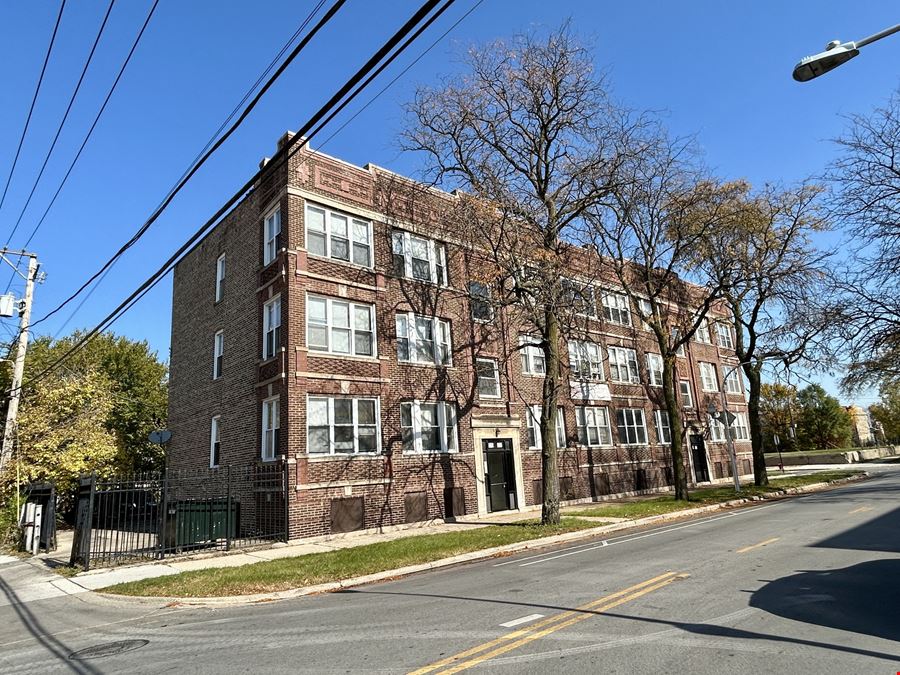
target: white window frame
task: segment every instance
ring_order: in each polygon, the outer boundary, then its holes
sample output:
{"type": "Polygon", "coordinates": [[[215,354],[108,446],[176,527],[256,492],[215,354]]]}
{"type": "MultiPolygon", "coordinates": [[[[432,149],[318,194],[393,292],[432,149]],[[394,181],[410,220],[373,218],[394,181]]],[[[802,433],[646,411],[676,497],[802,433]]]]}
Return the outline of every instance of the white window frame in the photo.
{"type": "Polygon", "coordinates": [[[325,353],[337,356],[352,356],[364,358],[377,358],[377,350],[375,306],[372,304],[352,301],[315,294],[306,294],[306,338],[308,350],[312,353],[325,353]],[[337,326],[334,321],[334,310],[335,306],[347,308],[348,326],[337,326]],[[325,307],[325,322],[313,321],[310,308],[313,303],[323,303],[325,307]],[[357,335],[369,334],[371,349],[369,354],[357,352],[357,335]],[[335,349],[335,334],[344,332],[348,337],[348,351],[340,351],[335,349]],[[356,322],[357,310],[364,310],[368,312],[369,324],[367,329],[360,328],[356,322]],[[313,344],[312,333],[317,329],[324,329],[326,340],[324,347],[320,344],[313,344]]]}
{"type": "Polygon", "coordinates": [[[281,214],[280,205],[273,208],[264,218],[264,239],[263,264],[268,265],[276,258],[280,248],[280,236],[282,232],[281,214]]]}
{"type": "Polygon", "coordinates": [[[475,359],[476,389],[480,398],[485,399],[500,399],[502,396],[500,384],[500,378],[498,362],[496,359],[479,357],[475,359]],[[484,364],[490,364],[493,374],[491,381],[495,384],[496,394],[490,394],[482,392],[481,382],[488,379],[480,373],[479,366],[484,364]]]}
{"type": "Polygon", "coordinates": [[[694,407],[692,390],[690,380],[686,379],[681,379],[679,382],[679,389],[681,396],[682,408],[691,409],[694,407]]]}
{"type": "Polygon", "coordinates": [[[374,266],[373,226],[370,220],[315,203],[307,202],[304,214],[306,250],[309,255],[359,267],[370,269],[374,266]],[[334,239],[346,241],[347,259],[335,255],[334,239]],[[347,228],[345,237],[335,232],[332,223],[334,219],[345,219],[347,228]],[[311,229],[312,219],[310,215],[311,210],[322,216],[323,230],[311,229]],[[322,237],[324,245],[324,253],[318,250],[314,251],[310,243],[314,237],[322,237]],[[367,263],[358,262],[357,251],[365,251],[367,263]]]}
{"type": "Polygon", "coordinates": [[[738,367],[731,367],[728,371],[724,378],[724,388],[726,393],[733,394],[742,394],[743,390],[741,380],[742,379],[738,367]]]}
{"type": "Polygon", "coordinates": [[[224,367],[224,330],[219,330],[214,335],[213,373],[211,378],[215,380],[223,377],[224,367]]]}
{"type": "MultiPolygon", "coordinates": [[[[449,286],[445,245],[435,240],[402,230],[393,230],[391,235],[393,268],[397,275],[397,262],[398,256],[403,259],[403,269],[400,276],[411,280],[431,283],[441,286],[449,286]],[[413,261],[412,248],[413,240],[424,243],[430,275],[427,279],[417,277],[413,275],[413,261]]],[[[425,258],[416,258],[421,261],[425,258]]]]}
{"type": "Polygon", "coordinates": [[[609,447],[613,445],[613,440],[608,407],[576,406],[576,421],[579,444],[588,447],[609,447]],[[592,443],[591,431],[594,431],[594,439],[592,443]]]}
{"type": "MultiPolygon", "coordinates": [[[[307,454],[311,456],[349,456],[353,455],[372,456],[381,454],[381,426],[380,401],[379,397],[364,396],[352,397],[324,395],[307,395],[307,401],[306,430],[307,454]],[[313,452],[310,448],[310,404],[315,401],[326,401],[326,407],[328,438],[328,452],[313,452]],[[335,430],[337,426],[353,428],[353,451],[337,451],[335,447],[335,430]],[[334,404],[336,400],[349,400],[351,404],[351,424],[335,425],[334,404]],[[359,409],[358,405],[360,401],[374,401],[374,424],[359,424],[359,409]],[[374,427],[375,446],[373,450],[361,451],[359,444],[360,435],[359,431],[360,427],[368,428],[374,427]]],[[[326,425],[316,425],[317,428],[326,425]]]]}
{"type": "Polygon", "coordinates": [[[224,296],[224,284],[226,272],[226,256],[224,253],[217,258],[216,265],[215,302],[220,302],[224,296]]]}
{"type": "Polygon", "coordinates": [[[708,320],[705,316],[699,323],[694,335],[695,341],[704,344],[712,344],[712,341],[709,329],[709,324],[708,320]]]}
{"type": "Polygon", "coordinates": [[[401,446],[403,454],[441,454],[458,452],[458,436],[456,404],[448,401],[426,401],[415,400],[400,402],[401,438],[401,446]],[[422,406],[435,406],[440,446],[439,450],[424,449],[422,441],[423,422],[422,406]],[[404,425],[404,408],[408,408],[411,425],[404,425]],[[410,440],[413,447],[407,447],[410,440]]]}
{"type": "Polygon", "coordinates": [[[701,380],[701,388],[703,392],[714,393],[719,393],[718,371],[715,364],[707,362],[698,362],[698,366],[701,380]]]}
{"type": "Polygon", "coordinates": [[[658,409],[654,411],[654,419],[656,435],[658,443],[664,445],[671,445],[672,439],[672,431],[668,413],[669,412],[665,410],[658,409]]]}
{"type": "Polygon", "coordinates": [[[718,322],[715,324],[716,340],[718,347],[725,349],[734,350],[734,338],[732,328],[730,325],[722,322],[718,322]]]}
{"type": "Polygon", "coordinates": [[[210,447],[209,464],[210,468],[216,468],[220,466],[221,460],[221,415],[216,415],[211,418],[210,433],[210,447]],[[216,447],[217,443],[219,447],[217,452],[216,447]]]}
{"type": "Polygon", "coordinates": [[[590,341],[568,340],[569,367],[573,378],[582,381],[586,380],[605,381],[605,375],[603,366],[602,349],[600,345],[590,341]]]}
{"type": "Polygon", "coordinates": [[[540,345],[536,342],[538,338],[522,334],[519,338],[519,348],[523,374],[541,376],[546,376],[546,361],[544,352],[540,345]]]}
{"type": "MultiPolygon", "coordinates": [[[[443,366],[453,366],[452,334],[451,327],[449,320],[410,313],[398,313],[395,318],[397,349],[398,362],[424,364],[443,366]],[[419,359],[419,335],[417,327],[420,320],[424,322],[430,322],[432,339],[433,360],[419,359]],[[401,340],[406,340],[406,359],[401,356],[401,340]],[[445,360],[441,358],[442,351],[446,356],[445,360]]],[[[423,344],[429,340],[422,339],[423,344]]]]}
{"type": "Polygon", "coordinates": [[[263,305],[263,360],[267,360],[276,356],[279,352],[281,348],[281,295],[279,294],[274,296],[263,305]],[[273,334],[271,354],[269,351],[269,333],[273,334]]]}
{"type": "Polygon", "coordinates": [[[280,430],[280,396],[275,396],[265,399],[262,404],[262,422],[261,457],[262,461],[273,461],[276,459],[278,450],[280,430]]]}
{"type": "Polygon", "coordinates": [[[632,314],[628,296],[623,294],[610,291],[602,292],[601,299],[601,303],[603,307],[603,315],[604,319],[612,324],[629,327],[633,325],[632,320],[632,314]]]}
{"type": "Polygon", "coordinates": [[[652,353],[646,353],[649,385],[653,387],[663,387],[663,369],[664,365],[662,356],[660,354],[652,353]]]}
{"type": "Polygon", "coordinates": [[[711,442],[726,442],[726,428],[718,419],[708,415],[709,424],[710,438],[711,442]]]}
{"type": "MultiPolygon", "coordinates": [[[[526,417],[528,449],[538,449],[542,447],[542,437],[540,425],[540,420],[542,412],[542,405],[526,405],[526,417]]],[[[562,448],[566,447],[566,435],[564,415],[564,408],[558,405],[555,423],[557,448],[562,448]]]]}
{"type": "Polygon", "coordinates": [[[648,437],[644,408],[619,408],[616,410],[617,428],[620,444],[630,446],[639,446],[648,445],[648,437]],[[629,437],[632,435],[632,429],[635,440],[631,441],[629,437]],[[639,440],[642,434],[644,440],[639,440]],[[625,431],[623,439],[623,430],[625,431]]]}
{"type": "Polygon", "coordinates": [[[494,310],[492,302],[492,297],[490,285],[486,283],[472,280],[468,282],[467,288],[470,298],[470,308],[473,321],[480,323],[487,323],[493,321],[494,317],[494,310]],[[487,308],[487,317],[482,317],[476,316],[476,306],[482,306],[487,308]]]}
{"type": "Polygon", "coordinates": [[[618,346],[609,346],[607,349],[609,358],[610,378],[610,382],[615,382],[633,384],[640,384],[641,382],[637,359],[637,355],[635,349],[618,346]],[[625,380],[621,378],[623,367],[628,376],[625,380]]]}
{"type": "MultiPolygon", "coordinates": [[[[645,314],[649,317],[653,317],[653,309],[651,301],[645,298],[637,298],[638,309],[640,314],[645,314]]],[[[641,316],[642,329],[647,331],[651,330],[650,324],[641,316]]]]}
{"type": "Polygon", "coordinates": [[[750,435],[748,419],[746,413],[740,412],[735,414],[735,423],[731,426],[733,440],[741,441],[750,441],[750,435]]]}
{"type": "Polygon", "coordinates": [[[596,318],[597,314],[596,299],[596,293],[594,287],[588,283],[584,283],[571,279],[564,278],[561,283],[564,295],[571,294],[571,302],[576,314],[580,316],[591,318],[596,318]]]}

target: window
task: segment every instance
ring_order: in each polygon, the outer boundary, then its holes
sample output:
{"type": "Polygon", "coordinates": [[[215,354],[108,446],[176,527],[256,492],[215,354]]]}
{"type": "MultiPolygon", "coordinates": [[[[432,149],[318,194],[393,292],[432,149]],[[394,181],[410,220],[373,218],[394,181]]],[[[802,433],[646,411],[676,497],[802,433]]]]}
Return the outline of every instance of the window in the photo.
{"type": "Polygon", "coordinates": [[[274,460],[279,446],[280,414],[280,404],[278,396],[263,401],[262,414],[262,451],[261,455],[263,461],[269,461],[274,460]]]}
{"type": "Polygon", "coordinates": [[[698,343],[711,344],[711,340],[708,322],[707,318],[702,318],[695,333],[695,338],[698,343]]]}
{"type": "Polygon", "coordinates": [[[646,319],[651,319],[654,314],[652,304],[648,299],[639,298],[637,301],[642,319],[642,326],[645,331],[651,329],[646,319]]]}
{"type": "Polygon", "coordinates": [[[446,402],[424,402],[414,401],[400,403],[402,448],[404,453],[421,452],[427,453],[450,452],[457,452],[456,409],[454,404],[446,402]]]}
{"type": "Polygon", "coordinates": [[[731,326],[720,322],[715,325],[717,343],[719,347],[734,350],[734,340],[731,326]]]}
{"type": "Polygon", "coordinates": [[[701,389],[705,392],[719,392],[717,372],[715,365],[710,363],[699,362],[699,367],[701,379],[701,389]]]}
{"type": "MultiPolygon", "coordinates": [[[[678,343],[681,339],[681,330],[678,328],[673,328],[671,332],[672,345],[678,343]]],[[[681,343],[676,350],[676,355],[679,357],[686,357],[685,344],[681,343]]]]}
{"type": "Polygon", "coordinates": [[[281,239],[281,219],[280,208],[277,208],[264,218],[264,250],[263,262],[266,266],[273,261],[282,246],[281,239]]]}
{"type": "Polygon", "coordinates": [[[452,360],[452,351],[450,325],[448,321],[432,317],[428,317],[411,314],[397,314],[396,319],[397,347],[398,360],[402,362],[423,363],[441,365],[450,365],[452,360]]]}
{"type": "Polygon", "coordinates": [[[308,253],[317,256],[326,257],[367,267],[372,267],[372,225],[370,221],[357,218],[325,208],[308,204],[306,208],[306,239],[308,253]]]}
{"type": "Polygon", "coordinates": [[[672,438],[671,428],[668,411],[662,410],[656,410],[654,413],[654,417],[657,440],[661,444],[667,445],[671,444],[672,438]]]}
{"type": "Polygon", "coordinates": [[[620,443],[627,445],[643,445],[647,444],[647,437],[644,413],[643,409],[638,409],[626,408],[617,410],[617,426],[619,439],[620,443]]]}
{"type": "Polygon", "coordinates": [[[581,380],[604,380],[604,375],[600,346],[592,342],[570,340],[568,344],[570,369],[573,378],[581,380]]]}
{"type": "Polygon", "coordinates": [[[490,359],[476,358],[475,366],[477,379],[477,388],[479,396],[483,398],[500,398],[500,393],[499,374],[496,360],[490,359]]]}
{"type": "Polygon", "coordinates": [[[685,408],[693,408],[692,392],[689,380],[680,380],[679,383],[682,405],[685,408]]]}
{"type": "Polygon", "coordinates": [[[402,277],[431,282],[440,285],[447,285],[445,247],[440,243],[402,231],[393,231],[392,236],[393,262],[395,275],[402,277]]]}
{"type": "Polygon", "coordinates": [[[470,281],[468,285],[470,300],[472,317],[477,321],[491,321],[493,318],[493,308],[491,302],[491,296],[490,287],[486,284],[475,281],[470,281]]]}
{"type": "Polygon", "coordinates": [[[661,387],[663,384],[663,360],[661,355],[652,353],[648,353],[646,354],[650,386],[661,387]]]}
{"type": "Polygon", "coordinates": [[[739,440],[746,441],[750,440],[750,435],[747,417],[745,413],[735,413],[735,420],[732,426],[732,435],[735,440],[739,440]]]}
{"type": "Polygon", "coordinates": [[[223,376],[224,336],[224,331],[219,330],[214,337],[214,356],[213,379],[217,379],[223,376]]]}
{"type": "Polygon", "coordinates": [[[575,312],[582,315],[592,317],[596,316],[596,310],[594,292],[593,287],[587,284],[583,284],[567,279],[563,279],[561,283],[564,300],[570,303],[575,312]]]}
{"type": "Polygon", "coordinates": [[[738,367],[735,367],[728,370],[724,379],[724,388],[727,393],[738,394],[742,394],[741,378],[738,367]]]}
{"type": "Polygon", "coordinates": [[[612,445],[612,439],[608,411],[606,407],[588,407],[580,406],[575,409],[579,441],[582,445],[591,446],[607,446],[612,445]]]}
{"type": "Polygon", "coordinates": [[[537,341],[539,339],[529,336],[520,336],[519,341],[519,348],[522,366],[522,372],[526,374],[537,375],[544,375],[546,372],[546,364],[544,352],[542,348],[537,341]]]}
{"type": "Polygon", "coordinates": [[[613,293],[604,293],[602,297],[603,313],[606,320],[612,323],[624,326],[631,326],[631,315],[628,297],[625,295],[613,293]]]}
{"type": "Polygon", "coordinates": [[[221,443],[220,439],[221,433],[221,419],[218,415],[211,418],[210,447],[210,468],[215,468],[219,466],[220,462],[220,457],[221,443]]]}
{"type": "Polygon", "coordinates": [[[281,299],[279,294],[263,305],[263,359],[268,359],[274,357],[281,348],[281,299]]]}
{"type": "Polygon", "coordinates": [[[357,356],[375,356],[375,332],[374,321],[375,315],[374,306],[315,296],[307,296],[307,345],[310,350],[357,356]]]}
{"type": "Polygon", "coordinates": [[[218,302],[222,300],[224,296],[225,264],[225,254],[223,254],[217,259],[216,266],[215,302],[218,302]]]}
{"type": "Polygon", "coordinates": [[[710,416],[709,418],[710,440],[716,442],[724,442],[726,439],[724,425],[716,418],[710,416]]]}
{"type": "Polygon", "coordinates": [[[307,451],[311,454],[349,454],[374,453],[378,451],[379,418],[378,411],[378,398],[343,398],[310,396],[307,402],[307,451]]]}
{"type": "MultiPolygon", "coordinates": [[[[526,407],[526,417],[529,448],[538,448],[542,447],[542,438],[540,426],[540,420],[542,412],[542,405],[530,405],[526,407]]],[[[556,443],[558,448],[566,447],[566,440],[564,416],[564,411],[562,407],[558,407],[555,420],[556,436],[556,443]]]]}
{"type": "Polygon", "coordinates": [[[608,347],[611,379],[613,382],[640,383],[640,378],[635,350],[621,347],[608,347]]]}

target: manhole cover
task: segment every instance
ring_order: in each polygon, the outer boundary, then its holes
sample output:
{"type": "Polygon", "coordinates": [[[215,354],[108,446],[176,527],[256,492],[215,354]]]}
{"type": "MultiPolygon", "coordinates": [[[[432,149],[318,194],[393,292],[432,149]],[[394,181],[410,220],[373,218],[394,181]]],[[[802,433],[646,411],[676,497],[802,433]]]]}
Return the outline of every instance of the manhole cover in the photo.
{"type": "Polygon", "coordinates": [[[76,660],[84,660],[100,658],[119,654],[137,649],[146,645],[150,641],[143,639],[133,639],[114,642],[92,646],[75,652],[69,655],[69,659],[76,660]]]}

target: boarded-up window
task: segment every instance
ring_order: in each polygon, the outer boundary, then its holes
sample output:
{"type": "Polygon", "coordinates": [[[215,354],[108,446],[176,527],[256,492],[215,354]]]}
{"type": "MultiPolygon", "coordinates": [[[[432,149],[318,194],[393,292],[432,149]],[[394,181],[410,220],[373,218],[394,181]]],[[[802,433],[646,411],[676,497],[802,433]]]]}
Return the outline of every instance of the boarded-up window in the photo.
{"type": "Polygon", "coordinates": [[[725,474],[724,475],[724,470],[722,462],[714,462],[714,473],[716,478],[723,478],[725,474]]]}
{"type": "Polygon", "coordinates": [[[460,487],[449,487],[444,490],[445,517],[458,517],[466,514],[465,493],[464,488],[460,487]]]}
{"type": "Polygon", "coordinates": [[[746,475],[752,473],[751,463],[749,459],[743,459],[742,462],[743,468],[742,473],[746,475]]]}
{"type": "Polygon", "coordinates": [[[364,500],[361,496],[356,498],[346,498],[332,499],[330,504],[331,522],[331,532],[336,533],[349,532],[362,529],[364,528],[364,500]]]}
{"type": "Polygon", "coordinates": [[[424,490],[417,492],[410,492],[405,494],[404,502],[405,510],[405,523],[411,523],[427,520],[428,516],[427,494],[424,490]]]}
{"type": "Polygon", "coordinates": [[[543,483],[541,479],[536,479],[532,481],[532,487],[533,503],[538,504],[542,503],[543,499],[543,483]]]}
{"type": "Polygon", "coordinates": [[[636,469],[634,477],[634,489],[639,491],[648,489],[648,484],[647,473],[645,469],[636,469]]]}
{"type": "Polygon", "coordinates": [[[610,494],[610,486],[609,475],[604,473],[593,475],[593,487],[595,495],[606,495],[610,494]]]}

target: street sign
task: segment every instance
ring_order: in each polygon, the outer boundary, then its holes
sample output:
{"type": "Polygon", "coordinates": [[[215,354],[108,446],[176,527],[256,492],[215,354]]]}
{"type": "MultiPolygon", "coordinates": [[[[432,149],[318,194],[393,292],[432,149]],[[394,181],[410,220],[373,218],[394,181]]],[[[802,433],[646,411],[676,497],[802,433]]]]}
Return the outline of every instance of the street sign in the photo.
{"type": "Polygon", "coordinates": [[[163,429],[161,430],[156,430],[152,431],[149,435],[149,440],[153,443],[162,445],[166,443],[171,439],[172,433],[168,430],[163,429]]]}

